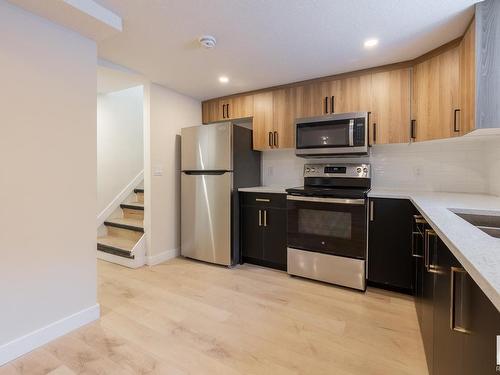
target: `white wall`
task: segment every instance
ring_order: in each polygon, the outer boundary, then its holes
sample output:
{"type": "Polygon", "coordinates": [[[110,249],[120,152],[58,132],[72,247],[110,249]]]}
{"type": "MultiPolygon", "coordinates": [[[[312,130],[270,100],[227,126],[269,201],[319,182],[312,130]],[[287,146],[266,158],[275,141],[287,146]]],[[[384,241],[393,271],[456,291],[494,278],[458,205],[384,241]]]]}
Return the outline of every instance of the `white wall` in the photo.
{"type": "Polygon", "coordinates": [[[488,193],[500,195],[500,184],[496,175],[500,167],[500,139],[496,137],[487,139],[483,137],[473,138],[458,139],[408,144],[376,145],[371,149],[371,157],[326,159],[309,160],[295,157],[293,150],[269,151],[263,153],[263,185],[274,185],[297,186],[304,184],[302,176],[304,163],[342,162],[371,162],[373,174],[372,185],[378,188],[409,189],[413,190],[479,193],[488,193]]]}
{"type": "Polygon", "coordinates": [[[97,213],[102,212],[114,199],[144,168],[143,109],[143,85],[107,94],[99,94],[97,98],[97,213]]]}
{"type": "Polygon", "coordinates": [[[95,42],[0,0],[0,81],[2,85],[0,92],[0,186],[2,201],[0,212],[0,363],[98,316],[99,310],[96,304],[96,231],[95,227],[96,197],[96,47],[95,42]],[[78,314],[62,322],[54,323],[73,314],[78,314]],[[27,338],[13,340],[34,333],[27,338]],[[56,324],[43,330],[51,323],[56,324]]]}
{"type": "Polygon", "coordinates": [[[148,258],[148,263],[153,264],[160,262],[178,253],[180,248],[180,128],[190,126],[201,125],[201,102],[156,84],[151,84],[145,92],[145,122],[146,126],[145,133],[146,156],[145,167],[145,222],[147,238],[148,258]]]}

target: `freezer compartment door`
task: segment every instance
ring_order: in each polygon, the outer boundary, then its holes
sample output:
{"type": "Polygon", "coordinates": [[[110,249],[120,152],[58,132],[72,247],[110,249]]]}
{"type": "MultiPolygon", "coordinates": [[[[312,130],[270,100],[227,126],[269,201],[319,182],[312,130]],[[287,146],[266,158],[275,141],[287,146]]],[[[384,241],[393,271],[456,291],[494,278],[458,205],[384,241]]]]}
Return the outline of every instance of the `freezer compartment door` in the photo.
{"type": "Polygon", "coordinates": [[[190,173],[182,172],[181,181],[181,254],[186,257],[223,265],[231,265],[231,206],[232,172],[219,173],[213,172],[206,174],[199,174],[202,172],[194,172],[190,173]]]}
{"type": "Polygon", "coordinates": [[[205,125],[186,128],[181,129],[181,168],[183,171],[196,170],[232,170],[232,123],[221,123],[217,124],[205,125]]]}

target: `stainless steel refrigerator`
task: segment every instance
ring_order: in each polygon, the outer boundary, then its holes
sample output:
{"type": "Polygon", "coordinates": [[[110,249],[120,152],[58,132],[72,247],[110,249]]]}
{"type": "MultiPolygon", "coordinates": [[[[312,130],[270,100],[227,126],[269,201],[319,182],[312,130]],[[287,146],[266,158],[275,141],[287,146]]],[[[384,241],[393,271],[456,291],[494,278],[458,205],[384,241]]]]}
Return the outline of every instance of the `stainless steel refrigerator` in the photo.
{"type": "Polygon", "coordinates": [[[252,131],[248,128],[227,122],[186,128],[181,129],[181,255],[212,263],[230,266],[240,262],[239,234],[239,213],[238,188],[260,185],[261,176],[260,167],[260,152],[252,150],[252,131]]]}

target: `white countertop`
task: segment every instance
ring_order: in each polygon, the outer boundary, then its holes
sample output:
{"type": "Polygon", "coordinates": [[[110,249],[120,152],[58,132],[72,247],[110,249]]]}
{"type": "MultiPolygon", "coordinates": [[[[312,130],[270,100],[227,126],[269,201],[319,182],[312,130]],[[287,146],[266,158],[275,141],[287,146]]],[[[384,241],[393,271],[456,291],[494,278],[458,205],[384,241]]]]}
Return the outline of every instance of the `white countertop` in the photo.
{"type": "Polygon", "coordinates": [[[253,187],[239,188],[238,191],[243,192],[268,193],[273,193],[286,194],[286,189],[289,187],[283,186],[255,186],[257,187],[253,187]]]}
{"type": "Polygon", "coordinates": [[[410,199],[431,226],[474,280],[497,308],[500,312],[500,239],[492,237],[482,231],[453,213],[450,209],[458,212],[500,215],[500,197],[487,195],[437,192],[422,192],[398,190],[380,189],[374,188],[369,193],[369,197],[410,199]]]}

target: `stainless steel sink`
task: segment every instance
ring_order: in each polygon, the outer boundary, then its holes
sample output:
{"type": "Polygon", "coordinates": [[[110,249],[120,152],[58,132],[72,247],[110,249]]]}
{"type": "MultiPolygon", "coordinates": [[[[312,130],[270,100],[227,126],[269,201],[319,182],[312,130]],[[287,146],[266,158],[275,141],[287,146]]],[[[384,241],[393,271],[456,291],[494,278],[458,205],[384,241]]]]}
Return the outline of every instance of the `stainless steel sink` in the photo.
{"type": "Polygon", "coordinates": [[[462,213],[458,212],[454,212],[455,214],[484,232],[491,236],[496,238],[500,238],[500,216],[495,215],[481,214],[462,213]]]}

